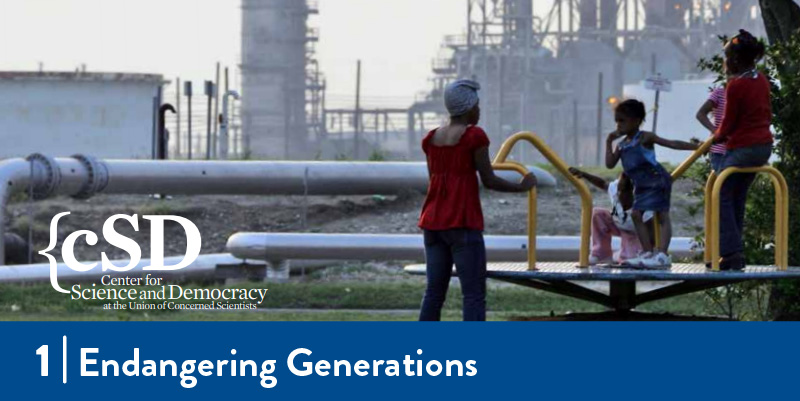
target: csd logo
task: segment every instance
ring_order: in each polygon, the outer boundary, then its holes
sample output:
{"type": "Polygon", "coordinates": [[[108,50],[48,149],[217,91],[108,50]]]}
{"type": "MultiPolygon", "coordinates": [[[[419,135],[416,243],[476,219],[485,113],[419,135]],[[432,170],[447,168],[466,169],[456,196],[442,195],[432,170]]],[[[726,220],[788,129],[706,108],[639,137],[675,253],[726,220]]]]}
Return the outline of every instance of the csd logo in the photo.
{"type": "MultiPolygon", "coordinates": [[[[188,266],[194,262],[199,255],[201,247],[201,238],[198,228],[188,219],[177,216],[152,215],[142,217],[151,222],[151,250],[150,265],[143,268],[148,271],[170,271],[179,270],[188,266]],[[170,266],[164,266],[164,224],[167,220],[179,223],[184,229],[187,240],[187,250],[183,260],[178,264],[170,266]]],[[[130,256],[130,263],[126,266],[119,267],[111,263],[105,252],[101,253],[102,271],[110,271],[124,272],[133,269],[141,260],[141,249],[135,241],[117,232],[114,228],[114,223],[118,220],[127,220],[135,230],[139,231],[137,214],[127,215],[119,214],[108,218],[103,225],[103,236],[108,243],[127,252],[130,256]]],[[[88,230],[80,230],[69,234],[62,244],[61,252],[64,262],[70,269],[79,272],[86,272],[95,268],[99,262],[84,264],[78,261],[74,255],[74,244],[81,236],[85,236],[85,240],[88,245],[95,246],[98,241],[98,235],[88,230]]],[[[56,248],[58,222],[62,217],[71,214],[66,211],[55,216],[51,222],[50,229],[50,242],[48,248],[38,253],[48,258],[50,265],[50,280],[53,288],[62,293],[70,293],[58,285],[57,269],[58,264],[54,257],[47,253],[56,248]]]]}

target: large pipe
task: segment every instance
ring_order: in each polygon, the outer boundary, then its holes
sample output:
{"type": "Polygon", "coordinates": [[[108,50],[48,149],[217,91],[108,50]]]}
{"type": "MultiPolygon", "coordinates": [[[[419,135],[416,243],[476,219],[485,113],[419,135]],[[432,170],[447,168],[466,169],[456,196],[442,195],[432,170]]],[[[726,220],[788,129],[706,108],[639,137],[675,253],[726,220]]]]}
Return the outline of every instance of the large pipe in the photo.
{"type": "MultiPolygon", "coordinates": [[[[58,264],[57,272],[59,281],[70,282],[89,281],[98,279],[102,276],[107,275],[114,277],[143,277],[149,274],[155,277],[188,278],[197,279],[214,278],[217,267],[223,265],[232,265],[241,264],[243,261],[228,254],[214,254],[212,255],[201,255],[189,266],[183,269],[175,271],[144,271],[144,267],[150,266],[150,259],[143,259],[131,270],[124,272],[119,272],[111,270],[102,271],[99,267],[85,272],[79,272],[71,269],[63,263],[58,264]]],[[[50,276],[50,264],[41,264],[10,266],[0,266],[0,283],[28,283],[48,281],[50,276]]],[[[165,263],[174,264],[180,263],[184,256],[165,258],[165,263]]],[[[111,262],[117,266],[124,266],[128,264],[129,260],[116,260],[111,262]]]]}
{"type": "MultiPolygon", "coordinates": [[[[396,194],[407,190],[426,191],[428,183],[428,173],[425,163],[385,162],[273,162],[263,161],[241,162],[217,161],[166,161],[98,160],[91,157],[78,155],[71,158],[52,158],[34,153],[26,159],[10,159],[0,162],[0,200],[0,239],[5,231],[5,209],[11,194],[27,191],[31,182],[35,200],[57,195],[67,195],[86,199],[98,193],[113,194],[150,194],[195,195],[199,194],[252,195],[351,195],[396,194]]],[[[529,167],[536,175],[541,186],[554,186],[556,182],[552,175],[542,169],[529,167]]],[[[497,172],[506,179],[519,179],[519,175],[512,172],[497,172]]],[[[0,240],[0,261],[4,261],[5,249],[0,240]]]]}
{"type": "MultiPolygon", "coordinates": [[[[163,191],[173,194],[238,194],[261,195],[303,195],[307,186],[308,195],[350,195],[395,194],[409,190],[426,192],[428,183],[428,172],[424,163],[391,162],[370,163],[366,162],[172,162],[167,164],[144,161],[107,161],[108,183],[101,193],[139,193],[146,194],[163,191]]],[[[533,168],[541,186],[554,186],[556,182],[552,175],[541,169],[533,168]]],[[[520,179],[519,174],[497,172],[508,180],[520,179]]]]}
{"type": "MultiPolygon", "coordinates": [[[[107,271],[102,271],[99,267],[86,272],[77,272],[71,269],[64,264],[58,264],[57,271],[59,282],[87,282],[99,280],[102,276],[109,275],[113,277],[143,277],[150,273],[153,277],[159,277],[177,279],[190,278],[195,280],[204,279],[220,279],[231,278],[231,274],[220,271],[220,268],[227,266],[235,267],[240,265],[253,266],[247,264],[246,260],[240,259],[228,254],[209,254],[201,255],[189,266],[183,269],[175,271],[144,271],[143,268],[150,265],[150,259],[142,259],[134,268],[127,272],[107,271]]],[[[8,284],[13,283],[27,283],[48,282],[50,278],[50,264],[41,264],[0,266],[0,283],[8,284]]],[[[336,260],[292,260],[290,266],[291,270],[296,273],[335,265],[341,262],[336,260]]],[[[183,260],[183,256],[165,258],[165,263],[176,264],[183,260]]],[[[115,260],[111,263],[117,266],[127,266],[131,260],[115,260]]],[[[97,261],[85,263],[89,264],[102,262],[97,261]]]]}
{"type": "MultiPolygon", "coordinates": [[[[315,259],[348,260],[389,260],[424,261],[424,244],[422,235],[327,234],[246,233],[237,233],[230,237],[227,243],[227,251],[239,258],[265,261],[298,259],[311,260],[315,259]]],[[[524,236],[486,236],[485,241],[488,260],[498,262],[527,262],[527,249],[528,238],[524,236]]],[[[552,237],[538,236],[536,240],[537,250],[537,261],[578,261],[581,237],[556,236],[552,237]]],[[[694,256],[693,240],[689,238],[674,238],[670,249],[673,256],[680,258],[694,256]]],[[[614,238],[614,248],[619,249],[619,238],[614,238]]]]}

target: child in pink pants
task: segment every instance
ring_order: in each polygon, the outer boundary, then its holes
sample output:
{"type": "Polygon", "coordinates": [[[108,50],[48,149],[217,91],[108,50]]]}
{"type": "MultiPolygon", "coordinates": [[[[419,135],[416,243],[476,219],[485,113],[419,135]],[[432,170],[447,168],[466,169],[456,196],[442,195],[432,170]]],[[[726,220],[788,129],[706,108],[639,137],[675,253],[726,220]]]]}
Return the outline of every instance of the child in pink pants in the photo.
{"type": "MultiPolygon", "coordinates": [[[[633,203],[633,184],[623,173],[618,180],[609,182],[603,179],[571,167],[570,172],[575,176],[586,180],[602,190],[607,191],[612,203],[612,209],[594,208],[592,218],[592,249],[590,259],[590,265],[622,263],[626,260],[636,258],[642,249],[630,213],[633,203]],[[621,246],[618,256],[614,255],[612,247],[612,239],[615,235],[621,238],[621,246]]],[[[652,219],[652,212],[646,212],[644,218],[645,222],[652,219]]]]}

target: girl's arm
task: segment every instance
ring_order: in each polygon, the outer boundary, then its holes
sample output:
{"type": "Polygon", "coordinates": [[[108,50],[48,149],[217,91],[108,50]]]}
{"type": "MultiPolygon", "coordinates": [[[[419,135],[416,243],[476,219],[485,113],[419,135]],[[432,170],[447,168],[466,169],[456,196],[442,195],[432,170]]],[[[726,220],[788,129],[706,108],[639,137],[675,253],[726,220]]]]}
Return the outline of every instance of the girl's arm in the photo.
{"type": "Polygon", "coordinates": [[[623,136],[616,131],[607,136],[606,147],[606,155],[605,160],[607,169],[612,169],[616,166],[619,161],[622,152],[618,148],[614,150],[614,142],[623,136]]]}
{"type": "Polygon", "coordinates": [[[713,134],[715,132],[716,128],[709,118],[709,115],[713,110],[715,106],[711,100],[707,100],[699,109],[696,115],[697,120],[706,128],[713,134]]]}
{"type": "Polygon", "coordinates": [[[609,190],[608,189],[608,182],[601,178],[585,172],[581,170],[574,168],[569,168],[570,173],[577,178],[581,179],[585,179],[593,185],[605,191],[609,190]]]}
{"type": "Polygon", "coordinates": [[[697,141],[689,142],[678,140],[671,140],[660,137],[654,133],[648,132],[644,133],[643,144],[657,144],[664,147],[676,150],[683,150],[692,151],[697,150],[700,146],[702,144],[697,141]]]}
{"type": "Polygon", "coordinates": [[[474,151],[474,161],[484,187],[500,192],[514,193],[527,192],[537,185],[536,177],[530,173],[524,177],[520,183],[516,183],[510,182],[495,175],[489,155],[488,147],[481,147],[474,151]]]}

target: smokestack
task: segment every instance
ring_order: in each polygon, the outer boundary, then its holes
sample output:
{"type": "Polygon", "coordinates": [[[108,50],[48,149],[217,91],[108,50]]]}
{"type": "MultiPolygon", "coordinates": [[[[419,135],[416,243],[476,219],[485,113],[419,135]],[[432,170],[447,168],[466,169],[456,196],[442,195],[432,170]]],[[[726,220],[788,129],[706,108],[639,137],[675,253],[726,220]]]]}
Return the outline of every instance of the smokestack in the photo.
{"type": "Polygon", "coordinates": [[[579,5],[580,25],[580,30],[594,30],[598,28],[598,5],[597,0],[581,0],[579,5]]]}

